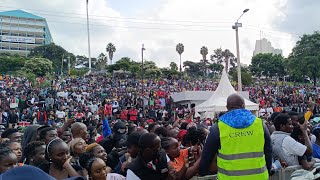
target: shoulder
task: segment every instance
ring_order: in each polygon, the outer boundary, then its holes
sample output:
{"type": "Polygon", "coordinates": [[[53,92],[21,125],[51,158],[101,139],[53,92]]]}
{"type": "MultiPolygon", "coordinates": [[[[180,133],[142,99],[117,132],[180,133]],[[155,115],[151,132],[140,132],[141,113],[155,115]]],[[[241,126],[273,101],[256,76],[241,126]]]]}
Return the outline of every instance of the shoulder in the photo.
{"type": "Polygon", "coordinates": [[[70,165],[74,168],[75,171],[80,171],[84,169],[80,166],[76,164],[72,164],[74,165],[70,165]]]}
{"type": "Polygon", "coordinates": [[[49,174],[50,164],[41,164],[37,167],[40,169],[48,174],[49,174]]]}

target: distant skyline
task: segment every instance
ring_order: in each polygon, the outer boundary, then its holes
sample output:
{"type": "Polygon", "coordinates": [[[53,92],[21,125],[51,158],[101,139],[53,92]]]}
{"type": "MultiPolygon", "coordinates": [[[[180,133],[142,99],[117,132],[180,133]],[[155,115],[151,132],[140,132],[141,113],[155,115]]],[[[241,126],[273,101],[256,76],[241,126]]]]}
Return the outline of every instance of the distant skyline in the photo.
{"type": "MultiPolygon", "coordinates": [[[[92,57],[97,57],[101,52],[105,52],[106,45],[111,42],[117,47],[113,63],[122,57],[129,57],[136,61],[141,61],[140,49],[142,43],[146,45],[145,59],[155,61],[159,67],[169,66],[170,62],[179,62],[179,57],[175,50],[176,43],[184,43],[185,51],[182,55],[182,61],[190,60],[197,61],[201,60],[200,49],[203,45],[209,48],[208,58],[215,48],[230,49],[235,55],[235,33],[231,27],[245,8],[251,9],[239,21],[244,24],[239,30],[240,39],[241,63],[248,64],[250,63],[256,40],[263,38],[267,38],[275,48],[283,50],[283,55],[287,56],[296,42],[303,33],[312,33],[320,28],[320,22],[316,19],[320,14],[317,10],[320,6],[320,1],[307,0],[303,1],[295,0],[271,0],[267,1],[251,0],[202,0],[196,1],[185,0],[89,0],[90,31],[91,41],[91,51],[92,57]]],[[[86,20],[86,0],[56,0],[52,1],[28,0],[4,0],[0,7],[0,11],[21,9],[47,19],[54,42],[74,54],[88,56],[87,45],[86,20]]]]}

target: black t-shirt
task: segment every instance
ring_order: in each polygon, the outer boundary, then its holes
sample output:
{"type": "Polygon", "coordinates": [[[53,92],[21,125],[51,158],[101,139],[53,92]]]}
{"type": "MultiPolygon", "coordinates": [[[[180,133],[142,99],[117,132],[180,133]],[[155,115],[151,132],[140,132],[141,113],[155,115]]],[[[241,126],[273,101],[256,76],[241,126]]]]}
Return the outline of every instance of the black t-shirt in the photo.
{"type": "MultiPolygon", "coordinates": [[[[37,167],[39,168],[45,172],[50,175],[49,173],[50,171],[50,164],[42,164],[37,167]]],[[[73,164],[74,165],[71,165],[74,169],[76,172],[83,170],[83,168],[81,166],[73,164]]],[[[67,177],[70,178],[70,176],[67,177]]]]}

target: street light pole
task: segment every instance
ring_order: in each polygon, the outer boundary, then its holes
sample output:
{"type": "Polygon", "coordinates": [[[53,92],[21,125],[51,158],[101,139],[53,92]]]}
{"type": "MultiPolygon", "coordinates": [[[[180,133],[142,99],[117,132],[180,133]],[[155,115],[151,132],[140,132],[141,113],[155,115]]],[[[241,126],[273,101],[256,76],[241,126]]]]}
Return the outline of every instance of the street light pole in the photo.
{"type": "Polygon", "coordinates": [[[91,73],[91,58],[90,43],[90,37],[89,26],[89,22],[88,7],[88,0],[86,0],[86,4],[87,18],[87,29],[88,43],[88,49],[89,63],[89,73],[91,73]]]}
{"type": "Polygon", "coordinates": [[[241,15],[236,22],[235,25],[232,26],[233,29],[235,29],[236,35],[236,42],[237,58],[237,68],[238,84],[238,91],[242,91],[242,86],[241,75],[241,71],[240,56],[239,43],[239,39],[238,28],[241,27],[242,27],[242,23],[237,22],[240,20],[240,19],[244,14],[245,13],[249,11],[249,9],[245,9],[241,15]]]}
{"type": "Polygon", "coordinates": [[[145,47],[144,49],[144,44],[142,44],[141,52],[142,60],[142,72],[141,70],[142,74],[142,96],[144,92],[144,53],[145,47]]]}

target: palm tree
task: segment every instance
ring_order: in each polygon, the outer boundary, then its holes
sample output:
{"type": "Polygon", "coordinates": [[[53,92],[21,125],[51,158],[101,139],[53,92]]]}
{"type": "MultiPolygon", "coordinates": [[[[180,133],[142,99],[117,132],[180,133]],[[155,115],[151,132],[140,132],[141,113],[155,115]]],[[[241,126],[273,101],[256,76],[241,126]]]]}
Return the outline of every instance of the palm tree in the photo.
{"type": "Polygon", "coordinates": [[[109,43],[106,48],[107,53],[108,51],[110,61],[110,65],[112,65],[113,54],[116,50],[116,47],[113,45],[115,44],[109,43]]]}
{"type": "Polygon", "coordinates": [[[200,50],[200,54],[202,55],[202,59],[204,71],[204,75],[206,75],[206,65],[208,62],[206,57],[207,57],[208,52],[208,48],[206,46],[202,46],[200,50]]]}
{"type": "Polygon", "coordinates": [[[226,50],[222,51],[222,55],[224,58],[226,71],[228,74],[229,68],[229,63],[233,66],[231,67],[235,67],[236,59],[232,52],[231,53],[229,49],[224,49],[226,50]]]}
{"type": "Polygon", "coordinates": [[[176,46],[176,50],[178,53],[180,57],[180,74],[182,72],[181,59],[181,55],[184,51],[184,45],[182,43],[178,43],[176,46]]]}

